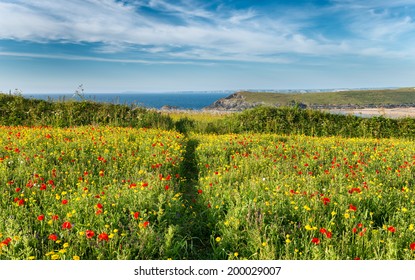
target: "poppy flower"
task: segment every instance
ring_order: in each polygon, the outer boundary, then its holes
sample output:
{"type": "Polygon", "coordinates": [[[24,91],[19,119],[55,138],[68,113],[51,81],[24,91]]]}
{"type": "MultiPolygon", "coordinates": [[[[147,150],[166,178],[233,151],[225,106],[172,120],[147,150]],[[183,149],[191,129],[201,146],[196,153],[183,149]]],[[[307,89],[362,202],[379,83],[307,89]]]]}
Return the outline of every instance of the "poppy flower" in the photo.
{"type": "Polygon", "coordinates": [[[388,227],[387,231],[388,229],[388,231],[393,233],[396,232],[396,228],[392,226],[391,226],[389,227],[388,227]]]}
{"type": "Polygon", "coordinates": [[[198,192],[198,194],[202,194],[203,191],[200,189],[196,192],[198,192]]]}
{"type": "Polygon", "coordinates": [[[103,207],[103,205],[99,203],[95,206],[97,206],[97,208],[102,209],[103,207]]]}
{"type": "Polygon", "coordinates": [[[58,215],[53,215],[52,218],[52,220],[58,220],[59,219],[58,215]]]}
{"type": "Polygon", "coordinates": [[[150,222],[148,221],[147,221],[143,223],[143,227],[146,228],[148,226],[150,222]]]}
{"type": "Polygon", "coordinates": [[[330,239],[332,236],[332,232],[328,231],[326,234],[326,237],[330,239]]]}
{"type": "Polygon", "coordinates": [[[58,238],[59,237],[55,234],[50,234],[48,238],[49,240],[56,241],[58,238]]]}
{"type": "Polygon", "coordinates": [[[66,221],[66,223],[65,221],[62,225],[62,229],[71,229],[72,227],[71,223],[66,221]]]}
{"type": "Polygon", "coordinates": [[[415,249],[415,242],[412,242],[410,245],[410,248],[413,252],[415,249]]]}
{"type": "Polygon", "coordinates": [[[108,241],[108,237],[109,238],[107,233],[103,232],[104,233],[99,234],[98,238],[100,242],[101,241],[108,241]]]}
{"type": "Polygon", "coordinates": [[[19,206],[23,206],[25,202],[24,199],[20,199],[19,201],[18,199],[18,204],[19,206]]]}
{"type": "Polygon", "coordinates": [[[330,199],[328,197],[324,197],[322,200],[324,205],[328,205],[326,204],[330,203],[330,199]]]}
{"type": "Polygon", "coordinates": [[[42,221],[44,220],[44,215],[42,214],[43,215],[39,215],[37,218],[37,220],[42,221]]]}
{"type": "Polygon", "coordinates": [[[349,210],[352,211],[356,211],[357,209],[357,207],[351,204],[349,206],[349,210]]]}
{"type": "Polygon", "coordinates": [[[9,237],[7,238],[0,243],[7,246],[7,245],[13,240],[9,237]]]}
{"type": "Polygon", "coordinates": [[[361,232],[360,231],[359,236],[361,236],[362,237],[365,233],[367,230],[366,228],[363,228],[361,232]]]}
{"type": "Polygon", "coordinates": [[[167,191],[169,189],[169,185],[167,185],[163,188],[167,191]]]}
{"type": "Polygon", "coordinates": [[[315,237],[314,237],[311,242],[315,244],[316,245],[318,245],[320,243],[320,239],[315,237]]]}
{"type": "Polygon", "coordinates": [[[135,212],[134,215],[134,219],[138,219],[138,218],[140,214],[140,212],[135,212]]]}
{"type": "Polygon", "coordinates": [[[62,199],[62,204],[65,205],[68,203],[68,200],[64,199],[63,201],[62,199]]]}
{"type": "Polygon", "coordinates": [[[95,234],[92,230],[86,230],[85,234],[88,239],[92,238],[95,234]]]}

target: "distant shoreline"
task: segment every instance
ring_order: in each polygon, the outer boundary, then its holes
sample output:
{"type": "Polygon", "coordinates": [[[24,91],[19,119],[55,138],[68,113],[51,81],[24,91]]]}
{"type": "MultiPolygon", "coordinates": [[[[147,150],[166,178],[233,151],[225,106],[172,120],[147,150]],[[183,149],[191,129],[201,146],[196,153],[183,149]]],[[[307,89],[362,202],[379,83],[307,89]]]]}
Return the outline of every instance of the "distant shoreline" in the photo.
{"type": "MultiPolygon", "coordinates": [[[[413,107],[386,108],[384,107],[370,108],[348,109],[311,109],[313,110],[317,110],[334,114],[351,115],[363,117],[379,117],[381,116],[387,118],[404,118],[408,117],[411,118],[415,118],[415,106],[413,107]]],[[[220,110],[208,109],[210,110],[203,109],[199,110],[185,109],[154,109],[161,113],[169,113],[192,114],[203,114],[222,115],[226,115],[234,113],[242,112],[243,111],[224,110],[220,110]]]]}
{"type": "Polygon", "coordinates": [[[415,118],[415,107],[409,107],[391,108],[380,107],[376,108],[371,108],[349,109],[337,109],[321,110],[335,114],[353,115],[358,116],[369,117],[382,116],[388,118],[403,118],[407,117],[411,118],[415,118]]]}

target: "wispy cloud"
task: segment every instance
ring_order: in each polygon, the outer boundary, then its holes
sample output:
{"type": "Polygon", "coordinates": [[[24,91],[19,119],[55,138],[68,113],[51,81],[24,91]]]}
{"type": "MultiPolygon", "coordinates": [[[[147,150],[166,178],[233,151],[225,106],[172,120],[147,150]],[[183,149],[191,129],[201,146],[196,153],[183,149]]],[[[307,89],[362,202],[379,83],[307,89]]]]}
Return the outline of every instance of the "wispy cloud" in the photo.
{"type": "MultiPolygon", "coordinates": [[[[126,1],[104,0],[46,0],[40,1],[30,0],[0,1],[0,39],[42,42],[55,41],[77,43],[101,43],[100,47],[94,47],[96,54],[131,53],[133,57],[140,55],[148,56],[148,60],[130,59],[139,63],[156,62],[165,63],[199,61],[241,61],[285,63],[292,61],[284,55],[325,56],[348,54],[387,56],[401,52],[408,56],[408,49],[393,49],[388,45],[380,47],[374,46],[373,42],[387,39],[392,40],[409,34],[413,35],[415,28],[414,20],[410,15],[393,13],[391,9],[405,5],[415,6],[413,1],[404,0],[390,1],[359,1],[353,0],[333,1],[331,6],[313,10],[306,16],[300,12],[289,17],[251,7],[244,9],[235,9],[222,4],[213,8],[206,1],[184,0],[173,2],[162,0],[138,0],[126,1]],[[345,19],[344,26],[358,37],[346,37],[341,40],[333,39],[318,32],[307,32],[324,12],[332,12],[345,19]],[[150,54],[157,54],[153,62],[150,54]]],[[[88,57],[92,60],[117,60],[112,58],[100,57],[88,57]]],[[[73,55],[62,59],[76,59],[73,55]]],[[[37,54],[28,52],[24,56],[37,54]]]]}
{"type": "Polygon", "coordinates": [[[364,38],[378,42],[381,41],[393,41],[398,39],[402,36],[415,36],[415,23],[414,19],[415,7],[415,2],[411,0],[397,0],[393,1],[379,0],[376,1],[372,0],[363,1],[351,0],[340,1],[334,0],[335,5],[331,9],[337,10],[344,19],[344,25],[348,27],[351,32],[358,35],[360,38],[364,38]]]}
{"type": "MultiPolygon", "coordinates": [[[[154,63],[161,64],[195,64],[194,62],[190,61],[159,60],[155,62],[154,60],[134,59],[105,58],[104,57],[73,55],[62,54],[58,55],[50,54],[45,54],[22,52],[12,52],[0,51],[0,56],[5,56],[27,58],[32,59],[32,58],[55,59],[61,60],[80,61],[92,61],[99,62],[120,63],[143,64],[156,64],[154,63]]],[[[210,65],[210,63],[205,63],[206,65],[210,65]]]]}

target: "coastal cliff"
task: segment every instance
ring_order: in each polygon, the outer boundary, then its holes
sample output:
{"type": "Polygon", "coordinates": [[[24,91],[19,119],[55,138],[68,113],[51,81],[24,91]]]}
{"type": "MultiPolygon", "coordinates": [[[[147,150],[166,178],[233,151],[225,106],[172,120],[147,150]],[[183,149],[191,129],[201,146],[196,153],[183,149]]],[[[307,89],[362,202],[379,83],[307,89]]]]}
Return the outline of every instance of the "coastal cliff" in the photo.
{"type": "Polygon", "coordinates": [[[259,106],[259,105],[263,105],[266,103],[260,102],[248,102],[244,96],[242,92],[236,92],[224,98],[222,98],[216,101],[210,105],[202,109],[205,110],[228,111],[241,111],[259,106]]]}
{"type": "Polygon", "coordinates": [[[263,105],[275,107],[294,107],[324,110],[330,110],[339,109],[346,110],[368,108],[384,108],[388,109],[401,108],[411,108],[415,107],[415,88],[400,88],[396,89],[376,90],[353,90],[329,92],[301,93],[258,92],[240,91],[218,100],[203,109],[205,110],[228,111],[241,111],[263,105]]]}

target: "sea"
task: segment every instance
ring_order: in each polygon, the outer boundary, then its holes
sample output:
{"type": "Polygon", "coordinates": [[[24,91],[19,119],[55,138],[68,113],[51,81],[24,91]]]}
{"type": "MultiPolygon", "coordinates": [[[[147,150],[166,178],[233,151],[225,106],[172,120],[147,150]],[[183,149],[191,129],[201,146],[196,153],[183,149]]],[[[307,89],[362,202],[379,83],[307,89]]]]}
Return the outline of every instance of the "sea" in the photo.
{"type": "Polygon", "coordinates": [[[150,108],[159,109],[164,106],[168,106],[185,110],[200,110],[205,107],[210,105],[217,100],[228,96],[235,91],[228,91],[212,92],[204,91],[202,92],[180,92],[158,93],[96,93],[90,94],[86,93],[81,97],[74,94],[50,93],[23,94],[24,97],[54,101],[79,100],[85,99],[97,102],[103,102],[115,104],[132,105],[150,108]]]}

